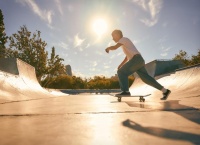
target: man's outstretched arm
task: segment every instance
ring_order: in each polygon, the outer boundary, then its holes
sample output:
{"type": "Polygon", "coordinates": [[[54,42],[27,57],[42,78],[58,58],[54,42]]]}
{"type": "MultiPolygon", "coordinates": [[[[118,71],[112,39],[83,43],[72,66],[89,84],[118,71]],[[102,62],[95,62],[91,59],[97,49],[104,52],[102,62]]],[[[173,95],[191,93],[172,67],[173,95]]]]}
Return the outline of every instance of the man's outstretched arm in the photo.
{"type": "Polygon", "coordinates": [[[109,47],[105,49],[105,50],[108,54],[110,50],[115,50],[121,46],[123,44],[117,43],[116,45],[112,46],[109,47]]]}

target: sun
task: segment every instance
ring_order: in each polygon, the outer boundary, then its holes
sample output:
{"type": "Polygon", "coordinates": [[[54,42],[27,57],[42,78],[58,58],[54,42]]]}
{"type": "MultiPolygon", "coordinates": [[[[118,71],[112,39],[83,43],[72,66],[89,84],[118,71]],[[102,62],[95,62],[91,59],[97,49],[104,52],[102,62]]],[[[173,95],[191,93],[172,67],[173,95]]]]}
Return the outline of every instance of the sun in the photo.
{"type": "Polygon", "coordinates": [[[101,36],[107,31],[108,27],[108,25],[105,19],[99,18],[97,19],[95,19],[92,24],[92,28],[95,33],[99,36],[101,36]]]}

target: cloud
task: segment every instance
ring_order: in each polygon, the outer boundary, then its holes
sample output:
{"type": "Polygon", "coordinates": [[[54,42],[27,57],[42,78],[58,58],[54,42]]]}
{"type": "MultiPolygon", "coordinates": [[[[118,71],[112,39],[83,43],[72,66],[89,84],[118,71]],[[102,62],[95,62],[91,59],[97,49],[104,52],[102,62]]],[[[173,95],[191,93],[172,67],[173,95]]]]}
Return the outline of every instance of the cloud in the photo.
{"type": "Polygon", "coordinates": [[[162,10],[163,0],[133,0],[133,2],[137,4],[139,6],[150,15],[150,18],[144,18],[140,20],[143,23],[147,26],[150,27],[154,26],[158,21],[159,17],[158,16],[160,12],[161,8],[162,10]]]}
{"type": "Polygon", "coordinates": [[[148,6],[147,5],[147,1],[145,0],[133,0],[133,2],[137,4],[141,7],[146,11],[148,6]]]}
{"type": "Polygon", "coordinates": [[[95,53],[101,56],[104,54],[100,51],[95,51],[95,53]]]}
{"type": "Polygon", "coordinates": [[[162,47],[162,49],[164,52],[168,52],[171,48],[172,47],[168,47],[166,48],[162,47]]]}
{"type": "Polygon", "coordinates": [[[142,41],[140,40],[133,40],[133,43],[136,44],[140,43],[142,41]]]}
{"type": "Polygon", "coordinates": [[[72,5],[68,5],[67,8],[69,12],[73,12],[74,11],[74,7],[72,5]]]}
{"type": "Polygon", "coordinates": [[[162,25],[163,28],[166,28],[168,25],[167,21],[166,23],[165,21],[162,25]]]}
{"type": "Polygon", "coordinates": [[[146,25],[146,26],[151,27],[155,25],[158,21],[158,19],[152,19],[150,20],[146,18],[144,19],[139,20],[146,25]]]}
{"type": "Polygon", "coordinates": [[[113,59],[117,56],[114,54],[110,56],[110,59],[113,59]]]}
{"type": "Polygon", "coordinates": [[[83,51],[83,48],[81,47],[79,47],[79,51],[83,51]]]}
{"type": "Polygon", "coordinates": [[[119,56],[123,54],[124,53],[120,52],[116,55],[119,56]]]}
{"type": "Polygon", "coordinates": [[[61,15],[63,15],[63,10],[61,5],[62,5],[60,1],[61,0],[55,0],[56,4],[61,15]]]}
{"type": "Polygon", "coordinates": [[[30,7],[31,10],[43,20],[48,22],[48,24],[51,24],[52,22],[52,17],[54,14],[53,12],[49,10],[50,11],[40,9],[39,7],[34,0],[16,0],[16,2],[18,2],[22,4],[24,6],[28,5],[26,6],[30,7]]]}
{"type": "Polygon", "coordinates": [[[73,70],[72,74],[75,76],[79,77],[84,78],[87,76],[85,75],[82,73],[81,73],[79,69],[74,69],[76,70],[73,70]]]}
{"type": "Polygon", "coordinates": [[[96,69],[95,68],[91,68],[88,70],[92,71],[96,71],[96,69]]]}
{"type": "Polygon", "coordinates": [[[121,14],[124,16],[128,15],[127,14],[125,11],[121,14]]]}
{"type": "Polygon", "coordinates": [[[67,50],[69,49],[69,45],[61,41],[61,42],[56,43],[52,43],[51,45],[56,47],[57,48],[61,48],[67,50]]]}
{"type": "Polygon", "coordinates": [[[74,37],[74,47],[77,47],[82,45],[82,44],[85,40],[86,39],[81,39],[79,36],[79,34],[76,34],[74,37]]]}
{"type": "Polygon", "coordinates": [[[57,44],[58,46],[59,47],[60,47],[67,50],[68,48],[69,50],[68,46],[69,45],[63,42],[61,42],[57,44]]]}
{"type": "Polygon", "coordinates": [[[168,55],[168,52],[164,52],[164,53],[159,54],[162,56],[163,56],[163,57],[168,55]]]}
{"type": "Polygon", "coordinates": [[[91,45],[92,44],[88,43],[85,48],[87,48],[91,46],[91,45]]]}
{"type": "Polygon", "coordinates": [[[162,53],[160,55],[164,57],[165,56],[167,56],[169,51],[170,51],[172,47],[168,47],[166,48],[162,47],[162,53]]]}
{"type": "MultiPolygon", "coordinates": [[[[69,63],[70,62],[72,62],[72,60],[70,59],[65,60],[69,63]]],[[[67,54],[66,56],[68,56],[67,54]]]]}
{"type": "Polygon", "coordinates": [[[104,69],[109,69],[111,67],[107,65],[108,66],[104,66],[104,69]]]}
{"type": "Polygon", "coordinates": [[[110,43],[109,41],[107,47],[109,47],[113,45],[115,45],[114,41],[110,41],[110,43]]]}
{"type": "Polygon", "coordinates": [[[95,61],[94,61],[92,66],[94,67],[97,66],[97,62],[95,61]]]}

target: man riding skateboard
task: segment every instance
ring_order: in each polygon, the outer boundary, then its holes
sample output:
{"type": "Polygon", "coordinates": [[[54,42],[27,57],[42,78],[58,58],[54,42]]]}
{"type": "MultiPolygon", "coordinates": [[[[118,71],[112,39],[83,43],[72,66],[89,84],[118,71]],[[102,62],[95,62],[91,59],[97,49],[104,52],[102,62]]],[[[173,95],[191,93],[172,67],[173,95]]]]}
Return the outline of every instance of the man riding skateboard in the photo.
{"type": "Polygon", "coordinates": [[[160,84],[152,77],[148,74],[145,68],[145,62],[139,51],[136,48],[130,39],[123,37],[123,34],[121,30],[114,30],[112,33],[113,40],[117,43],[115,44],[117,45],[111,46],[105,49],[105,50],[108,54],[110,50],[115,50],[122,46],[123,52],[125,53],[126,57],[118,67],[118,71],[117,72],[119,79],[120,88],[123,91],[115,96],[130,96],[130,94],[128,84],[128,76],[134,73],[135,72],[139,75],[143,82],[163,92],[163,98],[162,96],[161,100],[166,100],[171,92],[171,91],[167,89],[160,84]]]}

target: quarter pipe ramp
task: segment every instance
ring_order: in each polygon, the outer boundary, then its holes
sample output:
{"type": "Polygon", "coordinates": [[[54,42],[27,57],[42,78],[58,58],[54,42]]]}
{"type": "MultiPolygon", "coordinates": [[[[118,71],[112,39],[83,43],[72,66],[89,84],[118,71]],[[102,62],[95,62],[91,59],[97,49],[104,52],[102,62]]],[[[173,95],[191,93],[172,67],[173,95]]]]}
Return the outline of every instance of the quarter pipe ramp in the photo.
{"type": "Polygon", "coordinates": [[[10,102],[14,101],[27,100],[45,98],[58,96],[67,95],[65,94],[64,94],[59,91],[48,91],[48,90],[41,87],[36,77],[35,68],[19,59],[13,58],[9,58],[7,59],[0,59],[0,103],[10,102]]]}

